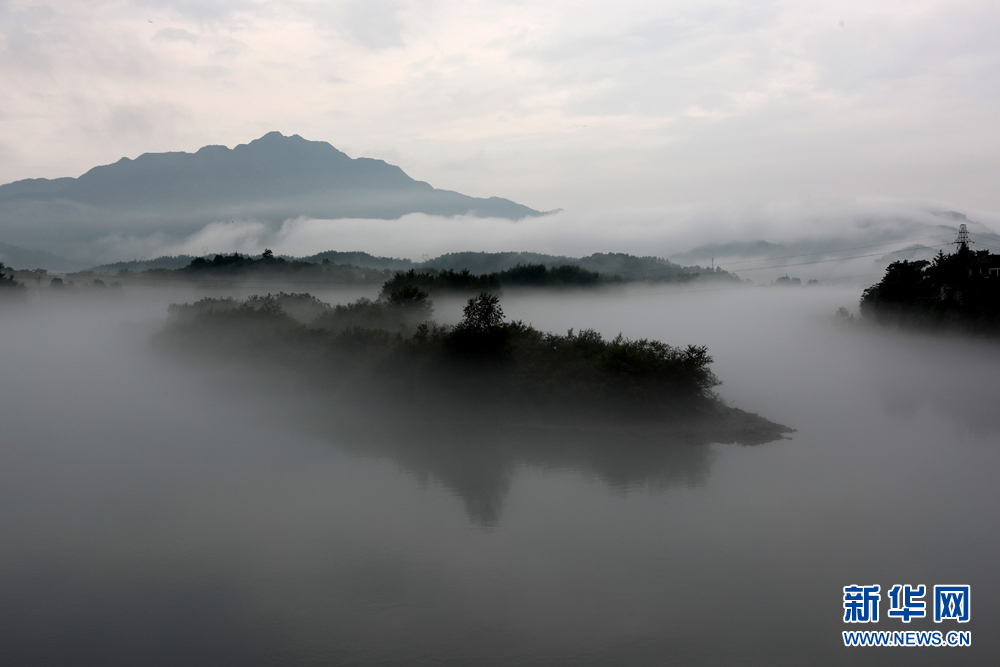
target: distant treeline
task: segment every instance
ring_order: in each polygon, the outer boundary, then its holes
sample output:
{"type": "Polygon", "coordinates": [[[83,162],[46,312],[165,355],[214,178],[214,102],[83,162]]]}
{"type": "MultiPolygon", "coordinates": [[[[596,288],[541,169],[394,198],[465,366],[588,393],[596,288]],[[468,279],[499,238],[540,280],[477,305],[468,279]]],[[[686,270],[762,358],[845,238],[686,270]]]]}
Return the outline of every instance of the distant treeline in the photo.
{"type": "Polygon", "coordinates": [[[14,271],[9,269],[0,261],[0,290],[6,293],[23,287],[22,283],[14,277],[14,271]]]}
{"type": "Polygon", "coordinates": [[[376,256],[360,251],[337,251],[331,250],[298,259],[302,261],[316,263],[328,262],[335,264],[343,264],[366,268],[397,270],[406,270],[415,266],[414,262],[408,259],[376,256]]]}
{"type": "Polygon", "coordinates": [[[71,274],[77,280],[64,280],[60,277],[50,275],[46,269],[20,270],[12,270],[7,266],[6,273],[12,284],[22,287],[27,286],[34,288],[52,288],[62,290],[70,288],[83,288],[89,291],[93,288],[120,287],[120,283],[113,281],[107,284],[102,278],[95,278],[91,275],[79,274],[71,274]]]}
{"type": "Polygon", "coordinates": [[[595,286],[599,284],[618,283],[624,282],[620,276],[601,275],[597,272],[585,270],[578,266],[566,265],[549,268],[541,264],[517,265],[503,271],[476,275],[465,269],[458,272],[451,270],[440,271],[432,269],[419,272],[413,269],[397,274],[383,285],[381,295],[387,296],[404,287],[410,286],[419,288],[428,292],[445,291],[496,291],[505,286],[555,287],[576,286],[595,286]]]}
{"type": "Polygon", "coordinates": [[[526,252],[501,252],[497,253],[475,252],[447,253],[418,265],[416,269],[458,270],[467,269],[471,272],[480,274],[497,273],[520,266],[529,265],[544,265],[550,268],[573,265],[587,271],[610,275],[616,275],[627,281],[650,281],[681,282],[691,280],[701,275],[707,277],[711,271],[707,269],[681,267],[665,259],[651,256],[639,257],[622,253],[597,253],[581,258],[526,252]]]}
{"type": "Polygon", "coordinates": [[[275,256],[271,250],[267,249],[260,257],[235,252],[230,255],[217,254],[211,259],[201,257],[193,258],[189,264],[180,270],[190,273],[238,273],[253,269],[257,270],[290,271],[312,270],[316,268],[316,263],[284,258],[275,256]]]}
{"type": "Polygon", "coordinates": [[[569,265],[604,276],[616,276],[625,281],[683,282],[695,280],[740,281],[736,276],[717,268],[683,267],[662,258],[650,256],[639,257],[622,253],[600,253],[578,258],[527,252],[469,252],[449,253],[421,262],[398,258],[382,257],[359,251],[329,251],[302,258],[276,256],[265,250],[266,257],[235,253],[196,258],[185,255],[103,265],[90,270],[87,275],[114,275],[123,271],[135,273],[158,269],[170,270],[195,267],[237,272],[256,268],[306,270],[306,265],[335,265],[383,271],[452,272],[460,273],[464,271],[477,276],[499,273],[525,266],[544,266],[550,270],[569,265]],[[270,259],[268,264],[257,264],[261,259],[270,259]]]}
{"type": "MultiPolygon", "coordinates": [[[[326,259],[317,263],[276,256],[268,249],[261,256],[255,256],[236,252],[226,255],[218,254],[213,257],[195,257],[179,268],[153,268],[141,271],[132,271],[126,268],[120,268],[115,275],[118,279],[128,283],[186,282],[215,283],[253,280],[258,281],[277,280],[295,282],[342,284],[381,284],[394,275],[394,271],[366,268],[342,264],[335,264],[326,259]]],[[[103,274],[94,271],[69,274],[69,278],[87,280],[103,274]]]]}
{"type": "Polygon", "coordinates": [[[930,329],[944,329],[991,335],[1000,334],[1000,256],[985,250],[973,251],[963,244],[956,253],[945,255],[942,251],[931,261],[898,261],[890,264],[882,280],[864,291],[859,305],[863,319],[883,325],[930,329]]]}
{"type": "Polygon", "coordinates": [[[196,257],[187,255],[179,255],[175,256],[161,256],[150,260],[142,259],[127,261],[121,261],[97,266],[87,270],[93,274],[114,275],[121,271],[136,272],[154,269],[176,269],[188,266],[196,257]]]}
{"type": "MultiPolygon", "coordinates": [[[[313,256],[309,260],[323,257],[319,262],[276,256],[269,249],[259,256],[237,253],[192,258],[180,268],[151,268],[140,272],[119,267],[116,277],[124,283],[151,283],[169,281],[192,281],[200,283],[214,283],[240,281],[347,284],[382,284],[381,295],[386,296],[405,286],[414,286],[430,293],[445,291],[473,293],[483,291],[498,291],[503,287],[589,287],[630,282],[665,282],[684,283],[694,280],[707,279],[740,283],[740,278],[719,269],[691,272],[660,258],[598,253],[578,260],[580,264],[562,263],[569,259],[528,253],[453,253],[424,264],[445,263],[470,264],[474,266],[505,266],[514,259],[537,258],[559,260],[552,264],[538,262],[520,263],[487,272],[477,272],[469,268],[411,268],[405,271],[335,263],[330,260],[384,260],[384,264],[399,264],[405,261],[386,258],[374,258],[366,253],[340,253],[332,251],[313,256]]],[[[100,279],[101,272],[87,271],[67,275],[71,281],[87,283],[100,279]]],[[[166,263],[154,259],[152,263],[166,263]]]]}

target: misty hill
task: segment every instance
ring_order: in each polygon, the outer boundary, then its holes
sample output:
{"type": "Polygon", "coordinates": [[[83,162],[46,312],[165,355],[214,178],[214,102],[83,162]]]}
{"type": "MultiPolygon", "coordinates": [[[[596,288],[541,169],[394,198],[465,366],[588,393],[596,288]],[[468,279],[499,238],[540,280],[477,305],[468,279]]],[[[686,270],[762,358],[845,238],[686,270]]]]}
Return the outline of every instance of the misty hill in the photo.
{"type": "Polygon", "coordinates": [[[663,258],[651,256],[640,257],[623,253],[597,253],[584,257],[557,256],[531,252],[501,252],[497,253],[475,252],[458,252],[445,254],[417,265],[417,268],[460,271],[466,269],[473,273],[499,273],[519,266],[542,265],[552,268],[572,265],[588,271],[609,275],[616,275],[626,280],[683,281],[697,278],[724,277],[735,279],[733,275],[723,272],[716,272],[696,266],[683,267],[663,258]]]}
{"type": "Polygon", "coordinates": [[[302,261],[319,263],[325,260],[335,264],[346,264],[366,268],[403,270],[411,268],[416,265],[410,259],[374,256],[369,253],[360,251],[337,251],[331,250],[298,259],[302,261]]]}
{"type": "Polygon", "coordinates": [[[93,267],[88,271],[97,274],[113,275],[123,270],[128,271],[147,271],[153,269],[176,269],[188,266],[196,258],[186,255],[163,256],[148,260],[137,260],[116,262],[93,267]]]}
{"type": "Polygon", "coordinates": [[[83,268],[86,264],[67,259],[46,251],[32,250],[7,243],[0,242],[0,261],[11,267],[18,269],[44,268],[56,270],[75,270],[83,268]]]}
{"type": "Polygon", "coordinates": [[[787,253],[788,249],[784,245],[772,243],[762,240],[746,242],[714,243],[703,245],[688,251],[671,256],[672,259],[679,261],[691,261],[695,262],[709,260],[713,258],[744,258],[771,257],[787,253]]]}
{"type": "MultiPolygon", "coordinates": [[[[684,267],[659,257],[639,257],[623,253],[597,253],[584,257],[559,256],[530,252],[461,252],[449,253],[421,262],[415,262],[409,259],[375,256],[363,251],[339,251],[331,250],[304,257],[281,256],[284,260],[309,263],[327,263],[382,270],[397,270],[420,269],[436,271],[467,271],[475,275],[496,274],[519,267],[541,265],[550,269],[571,266],[608,276],[617,276],[628,281],[657,281],[672,282],[699,279],[714,279],[737,280],[736,276],[721,270],[692,266],[684,267]]],[[[102,265],[89,269],[91,273],[113,275],[120,270],[141,271],[152,269],[175,269],[187,267],[195,258],[183,255],[161,257],[150,260],[136,260],[102,265]]]]}
{"type": "Polygon", "coordinates": [[[0,186],[0,238],[17,243],[39,244],[90,240],[112,233],[191,232],[211,221],[245,218],[276,222],[301,216],[330,219],[347,217],[393,219],[412,213],[448,216],[461,215],[518,219],[543,213],[500,197],[478,198],[432,187],[427,183],[413,179],[400,168],[377,159],[351,158],[328,143],[272,132],[256,140],[230,149],[224,146],[206,146],[195,152],[146,153],[135,159],[124,158],[113,164],[95,167],[77,178],[28,179],[0,186]]]}
{"type": "Polygon", "coordinates": [[[418,272],[413,269],[406,272],[400,272],[384,284],[380,293],[380,298],[387,298],[394,293],[408,287],[429,293],[441,291],[476,292],[492,292],[501,290],[503,286],[518,287],[594,287],[605,284],[626,282],[618,275],[611,276],[584,269],[576,265],[562,265],[550,268],[542,264],[525,264],[497,272],[474,274],[466,269],[461,271],[429,269],[418,272]]]}
{"type": "Polygon", "coordinates": [[[203,285],[228,286],[239,283],[290,284],[308,283],[313,284],[380,284],[393,277],[393,271],[386,269],[374,269],[345,264],[335,264],[326,259],[317,263],[275,256],[269,249],[261,255],[255,256],[234,253],[227,255],[216,255],[212,258],[179,256],[158,258],[154,260],[118,263],[66,275],[67,279],[85,284],[101,277],[112,275],[126,284],[141,285],[191,282],[203,285]],[[177,267],[185,258],[189,261],[177,267]],[[142,270],[132,267],[147,266],[142,270]]]}

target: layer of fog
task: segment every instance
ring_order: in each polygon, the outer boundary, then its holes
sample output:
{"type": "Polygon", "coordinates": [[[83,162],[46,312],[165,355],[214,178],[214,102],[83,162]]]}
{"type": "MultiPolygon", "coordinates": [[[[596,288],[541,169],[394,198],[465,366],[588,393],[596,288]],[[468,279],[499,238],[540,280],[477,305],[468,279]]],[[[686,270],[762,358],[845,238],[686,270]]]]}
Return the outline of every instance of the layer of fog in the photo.
{"type": "MultiPolygon", "coordinates": [[[[834,321],[834,309],[855,304],[859,291],[759,289],[684,293],[655,287],[597,296],[508,292],[502,303],[508,315],[553,331],[592,326],[605,333],[709,345],[727,402],[797,428],[793,440],[745,449],[716,446],[677,462],[676,475],[665,485],[623,484],[569,456],[553,467],[500,459],[502,477],[458,470],[447,448],[429,446],[422,458],[418,439],[373,444],[324,431],[324,404],[293,381],[277,383],[244,369],[158,357],[149,347],[149,335],[161,326],[167,302],[193,300],[199,293],[128,290],[96,300],[50,293],[0,316],[0,500],[6,509],[0,520],[7,547],[0,555],[0,616],[8,630],[0,647],[6,663],[195,664],[450,662],[552,664],[572,655],[574,664],[661,664],[665,656],[685,655],[694,663],[838,663],[840,585],[909,575],[929,584],[955,580],[986,591],[995,585],[999,421],[993,408],[1000,352],[994,343],[876,331],[834,321]],[[499,505],[479,514],[476,484],[498,481],[499,505]],[[786,612],[747,616],[747,601],[786,612]],[[712,642],[723,627],[733,641],[712,642]]],[[[998,619],[994,609],[980,605],[975,627],[991,627],[998,619]]],[[[996,649],[985,639],[973,647],[984,665],[996,649]]],[[[456,302],[440,306],[442,320],[455,321],[456,302]]],[[[862,664],[886,657],[859,653],[862,664]]]]}
{"type": "MultiPolygon", "coordinates": [[[[677,345],[706,344],[715,360],[714,369],[724,383],[719,394],[728,403],[800,429],[801,413],[815,412],[817,400],[833,413],[852,411],[839,403],[856,400],[843,388],[858,380],[866,383],[884,411],[906,417],[929,410],[957,427],[994,438],[1000,427],[990,407],[998,381],[991,370],[1000,359],[1000,350],[988,341],[904,334],[836,320],[832,315],[840,305],[856,312],[857,289],[720,288],[680,290],[662,286],[636,286],[595,292],[563,292],[557,296],[535,290],[508,290],[502,299],[506,315],[554,332],[593,327],[606,336],[650,337],[677,345]]],[[[225,419],[218,410],[246,409],[259,416],[275,431],[291,430],[301,438],[337,441],[339,413],[329,405],[330,397],[290,380],[258,371],[256,361],[248,359],[243,367],[218,364],[209,359],[165,357],[151,346],[150,336],[161,328],[169,302],[193,302],[207,293],[201,290],[128,288],[98,292],[37,290],[20,307],[5,305],[3,332],[5,431],[19,423],[28,442],[36,427],[65,423],[68,438],[78,420],[106,432],[110,446],[118,420],[165,437],[173,427],[145,427],[145,421],[178,418],[175,427],[191,428],[190,414],[198,413],[203,422],[226,424],[235,447],[259,419],[225,419]],[[48,422],[41,416],[53,409],[59,418],[48,422]]],[[[459,443],[470,435],[444,435],[441,423],[429,420],[427,432],[399,432],[381,423],[373,440],[355,414],[338,445],[393,458],[406,467],[420,469],[406,443],[454,440],[459,443]]],[[[330,303],[345,303],[362,296],[375,297],[376,286],[319,290],[316,295],[330,303]]],[[[434,319],[448,325],[459,321],[464,297],[437,297],[434,319]]],[[[244,298],[251,292],[234,285],[217,295],[244,298]]],[[[641,475],[616,482],[620,485],[645,484],[641,475]]],[[[583,469],[589,464],[582,459],[558,464],[583,469]]],[[[53,446],[63,447],[65,437],[51,438],[53,446]]],[[[135,444],[125,440],[113,446],[127,448],[135,444]]],[[[694,478],[705,477],[702,461],[694,478]]],[[[450,480],[457,489],[463,481],[450,480]]],[[[534,465],[546,465],[542,456],[534,465]]],[[[420,474],[434,476],[432,468],[420,474]]]]}
{"type": "MultiPolygon", "coordinates": [[[[946,204],[919,202],[855,202],[764,205],[754,208],[697,207],[663,210],[628,210],[591,214],[569,211],[518,221],[464,217],[447,218],[415,214],[392,220],[352,219],[325,220],[298,218],[277,225],[253,220],[213,222],[186,236],[172,236],[167,228],[149,235],[118,233],[63,249],[65,255],[89,259],[93,264],[170,255],[193,255],[239,252],[257,254],[268,248],[279,254],[304,257],[327,249],[364,251],[375,255],[404,257],[418,261],[448,252],[469,251],[530,251],[557,255],[582,256],[597,252],[616,252],[667,257],[688,253],[676,260],[683,264],[710,264],[712,251],[689,252],[707,244],[729,244],[762,240],[781,246],[770,255],[792,258],[759,262],[737,250],[713,257],[715,264],[758,283],[767,283],[786,273],[807,279],[844,279],[853,284],[872,284],[891,260],[930,257],[939,250],[949,251],[959,224],[965,222],[983,247],[1000,246],[992,227],[998,223],[994,216],[981,212],[965,214],[950,212],[946,204]]],[[[36,268],[7,261],[17,268],[36,268]]]]}

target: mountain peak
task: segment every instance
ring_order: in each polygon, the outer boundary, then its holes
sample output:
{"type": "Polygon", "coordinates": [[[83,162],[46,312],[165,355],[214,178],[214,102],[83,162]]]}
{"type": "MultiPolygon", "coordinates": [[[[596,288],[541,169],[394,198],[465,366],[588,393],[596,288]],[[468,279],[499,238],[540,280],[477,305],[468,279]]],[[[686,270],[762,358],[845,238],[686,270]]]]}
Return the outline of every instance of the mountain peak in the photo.
{"type": "Polygon", "coordinates": [[[81,234],[102,230],[110,234],[138,233],[140,224],[159,233],[236,218],[275,222],[303,216],[322,219],[339,218],[396,218],[412,213],[447,216],[465,215],[516,219],[543,215],[538,211],[500,197],[476,198],[433,187],[412,178],[398,167],[377,159],[350,157],[330,144],[272,131],[253,141],[233,147],[207,145],[194,152],[145,153],[134,159],[123,158],[112,164],[94,167],[78,178],[31,179],[0,186],[0,239],[26,245],[50,223],[69,226],[81,234]]]}
{"type": "Polygon", "coordinates": [[[278,131],[271,131],[258,138],[250,141],[247,145],[256,146],[271,146],[285,144],[295,144],[308,143],[323,144],[330,145],[326,142],[309,142],[297,134],[287,136],[278,131]]]}

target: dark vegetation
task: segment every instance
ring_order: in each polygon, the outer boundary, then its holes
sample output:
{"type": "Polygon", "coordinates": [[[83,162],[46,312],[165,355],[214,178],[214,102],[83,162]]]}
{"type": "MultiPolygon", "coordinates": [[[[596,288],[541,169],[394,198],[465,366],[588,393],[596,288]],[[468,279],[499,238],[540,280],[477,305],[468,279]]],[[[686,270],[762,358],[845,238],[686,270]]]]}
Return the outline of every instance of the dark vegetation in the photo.
{"type": "Polygon", "coordinates": [[[177,256],[161,256],[150,260],[142,259],[130,261],[122,261],[100,265],[89,270],[94,274],[114,275],[123,270],[128,271],[145,271],[153,269],[165,269],[169,270],[183,268],[189,265],[195,257],[187,255],[179,255],[177,256]]]}
{"type": "Polygon", "coordinates": [[[410,286],[432,293],[444,291],[474,293],[485,291],[498,292],[503,287],[586,287],[639,281],[684,283],[705,279],[739,282],[739,278],[720,269],[684,268],[658,257],[637,257],[620,253],[599,253],[578,259],[533,253],[451,253],[415,266],[408,260],[372,256],[367,253],[330,251],[302,259],[278,256],[266,249],[260,257],[238,253],[208,257],[168,257],[107,265],[69,275],[69,280],[89,283],[117,267],[116,277],[123,282],[141,284],[173,281],[211,284],[254,281],[262,283],[361,284],[383,283],[381,296],[386,298],[399,289],[410,286]],[[169,268],[184,259],[191,260],[180,268],[169,268]],[[146,270],[133,271],[132,266],[146,270]],[[482,267],[502,267],[486,270],[482,267]]]}
{"type": "Polygon", "coordinates": [[[441,326],[429,320],[433,308],[426,292],[407,284],[375,303],[366,299],[331,308],[306,294],[283,294],[252,297],[244,301],[205,299],[196,303],[171,306],[169,323],[158,339],[170,348],[204,353],[291,371],[299,379],[307,378],[339,393],[342,398],[365,401],[365,405],[391,405],[393,414],[461,414],[463,418],[510,418],[547,423],[629,419],[633,423],[710,418],[738,429],[745,441],[768,441],[789,429],[723,405],[712,390],[720,383],[710,368],[712,360],[704,346],[679,348],[654,340],[606,339],[593,329],[553,335],[518,321],[506,321],[497,296],[487,292],[469,300],[457,326],[441,326]]]}
{"type": "Polygon", "coordinates": [[[7,268],[3,263],[0,263],[0,290],[2,290],[6,293],[23,287],[23,285],[17,280],[15,278],[12,271],[7,268]]]}
{"type": "MultiPolygon", "coordinates": [[[[342,284],[380,284],[393,275],[393,271],[376,269],[333,263],[326,259],[317,263],[277,256],[270,250],[265,250],[261,256],[254,256],[236,252],[228,255],[218,254],[213,257],[195,257],[182,268],[152,268],[141,271],[133,271],[127,268],[119,268],[116,275],[120,279],[131,283],[184,282],[209,283],[227,283],[247,281],[273,281],[342,284]]],[[[89,280],[101,274],[97,269],[70,275],[75,279],[80,278],[89,280]]]]}
{"type": "Polygon", "coordinates": [[[473,273],[497,273],[522,265],[544,265],[550,268],[571,265],[576,266],[583,270],[621,278],[626,281],[685,282],[696,280],[713,280],[740,281],[736,276],[725,271],[699,267],[684,267],[662,258],[651,256],[639,257],[622,253],[598,253],[578,258],[526,252],[502,252],[496,253],[474,252],[447,253],[414,267],[418,269],[457,270],[467,269],[473,273]]]}
{"type": "Polygon", "coordinates": [[[963,245],[954,253],[946,256],[942,251],[931,261],[898,261],[890,264],[882,281],[865,290],[860,302],[860,312],[864,319],[882,325],[924,329],[953,330],[981,334],[1000,334],[1000,257],[985,250],[974,251],[963,245]]]}
{"type": "Polygon", "coordinates": [[[330,250],[310,256],[301,258],[301,261],[317,263],[327,262],[335,264],[345,264],[365,268],[387,269],[394,270],[406,270],[414,266],[414,262],[408,259],[374,256],[367,252],[355,251],[338,251],[330,250]]]}
{"type": "Polygon", "coordinates": [[[46,285],[49,280],[47,270],[43,269],[25,270],[13,270],[9,267],[5,267],[7,275],[11,276],[17,281],[24,285],[32,284],[41,285],[44,279],[46,285]]]}
{"type": "Polygon", "coordinates": [[[216,255],[211,259],[199,257],[192,260],[189,265],[176,271],[182,275],[191,276],[233,276],[251,274],[265,275],[270,274],[304,273],[311,274],[333,273],[341,277],[348,277],[357,271],[363,276],[372,276],[382,278],[392,274],[388,271],[364,270],[356,267],[334,264],[328,261],[316,263],[275,256],[271,250],[267,249],[258,257],[237,253],[229,255],[216,255]]]}
{"type": "Polygon", "coordinates": [[[503,286],[559,287],[574,286],[595,286],[599,284],[618,283],[625,282],[618,276],[607,276],[572,265],[566,265],[549,268],[542,264],[516,265],[503,271],[477,275],[466,269],[457,272],[449,269],[442,271],[432,269],[419,272],[413,269],[397,274],[383,285],[382,294],[387,295],[403,287],[415,287],[428,292],[445,291],[497,291],[503,286]]]}
{"type": "Polygon", "coordinates": [[[412,273],[391,289],[410,283],[427,290],[443,289],[477,291],[484,289],[496,290],[500,284],[548,286],[567,285],[594,285],[612,282],[652,282],[685,283],[697,280],[739,282],[739,278],[718,268],[682,267],[657,256],[638,257],[621,253],[599,253],[579,258],[523,252],[472,252],[450,253],[419,263],[405,259],[374,256],[360,251],[329,251],[303,258],[281,257],[266,250],[262,257],[236,253],[194,258],[186,256],[168,257],[103,265],[75,275],[87,278],[100,275],[117,275],[133,281],[176,280],[239,280],[280,276],[284,279],[324,282],[384,282],[397,272],[412,273]]]}
{"type": "MultiPolygon", "coordinates": [[[[7,293],[15,291],[7,288],[16,288],[19,292],[28,285],[34,288],[54,288],[59,290],[82,287],[87,288],[104,288],[110,286],[104,280],[97,278],[92,280],[88,279],[78,284],[73,280],[64,280],[57,276],[50,276],[45,269],[23,270],[14,270],[0,262],[0,289],[7,293]]],[[[110,287],[120,287],[120,283],[112,282],[110,287]]],[[[79,278],[84,274],[71,274],[79,278]]]]}

